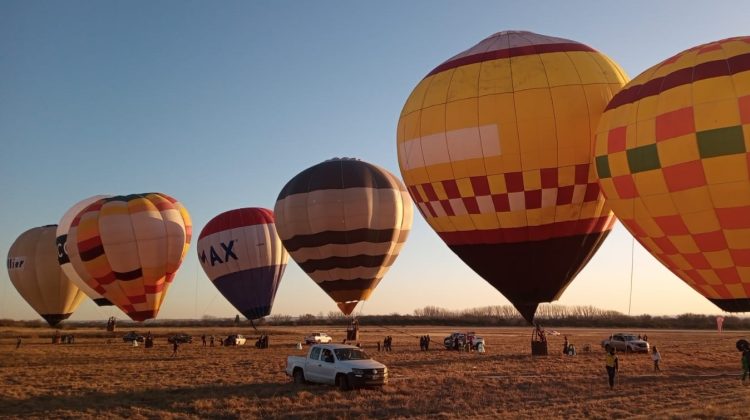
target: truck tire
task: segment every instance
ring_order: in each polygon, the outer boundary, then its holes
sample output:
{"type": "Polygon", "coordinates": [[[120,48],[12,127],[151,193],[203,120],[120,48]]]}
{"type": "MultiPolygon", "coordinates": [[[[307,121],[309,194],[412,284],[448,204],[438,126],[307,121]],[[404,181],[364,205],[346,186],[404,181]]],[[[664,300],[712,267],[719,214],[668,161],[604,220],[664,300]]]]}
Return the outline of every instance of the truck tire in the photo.
{"type": "Polygon", "coordinates": [[[299,368],[298,368],[293,371],[293,379],[294,383],[298,385],[302,385],[306,383],[303,370],[299,368]]]}
{"type": "Polygon", "coordinates": [[[336,376],[336,384],[339,388],[340,390],[345,391],[349,390],[351,388],[350,387],[347,376],[342,374],[340,374],[336,376]]]}

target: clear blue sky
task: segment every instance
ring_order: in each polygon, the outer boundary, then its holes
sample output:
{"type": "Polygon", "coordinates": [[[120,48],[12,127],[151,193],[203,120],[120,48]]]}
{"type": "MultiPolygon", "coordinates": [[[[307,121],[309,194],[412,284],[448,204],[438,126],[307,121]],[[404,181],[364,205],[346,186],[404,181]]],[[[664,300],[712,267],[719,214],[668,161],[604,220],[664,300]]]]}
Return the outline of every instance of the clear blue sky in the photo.
{"type": "MultiPolygon", "coordinates": [[[[0,145],[0,248],[5,254],[16,237],[28,228],[56,222],[74,202],[92,195],[162,191],[181,200],[193,216],[194,242],[160,313],[160,318],[232,316],[237,312],[223,299],[200,269],[195,252],[195,238],[209,219],[220,212],[244,206],[272,207],[281,186],[302,169],[334,156],[354,156],[383,166],[398,175],[395,132],[400,110],[415,84],[439,63],[499,30],[520,29],[581,41],[611,56],[633,77],[655,63],[691,46],[731,36],[747,35],[750,9],[745,1],[635,1],[622,3],[583,1],[259,1],[5,1],[0,2],[0,145]]],[[[408,313],[431,304],[452,309],[509,303],[499,293],[466,267],[416,213],[413,232],[397,261],[361,313],[408,313]]],[[[627,312],[630,281],[631,238],[619,225],[593,260],[565,292],[559,304],[590,305],[627,312]]],[[[720,312],[636,245],[632,313],[664,314],[720,312]]],[[[291,260],[272,313],[301,314],[335,311],[336,305],[291,260]]],[[[38,317],[11,285],[4,269],[0,274],[0,318],[33,319],[38,317]]],[[[72,319],[95,319],[121,312],[101,309],[86,300],[72,319]]]]}

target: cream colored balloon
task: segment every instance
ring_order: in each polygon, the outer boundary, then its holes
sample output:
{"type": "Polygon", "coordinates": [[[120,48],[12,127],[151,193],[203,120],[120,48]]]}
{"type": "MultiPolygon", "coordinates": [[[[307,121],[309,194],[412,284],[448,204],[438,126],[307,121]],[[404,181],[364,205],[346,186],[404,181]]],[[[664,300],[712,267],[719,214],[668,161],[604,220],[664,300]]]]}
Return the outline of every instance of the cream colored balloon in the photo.
{"type": "Polygon", "coordinates": [[[12,283],[24,299],[47,321],[50,326],[55,326],[63,320],[68,318],[78,307],[85,295],[63,272],[57,260],[57,249],[55,242],[57,225],[49,225],[30,229],[20,235],[12,245],[8,253],[7,264],[8,273],[12,283]]]}
{"type": "Polygon", "coordinates": [[[103,198],[110,197],[107,195],[96,195],[82,200],[73,205],[62,217],[57,227],[56,234],[57,253],[58,261],[63,271],[74,284],[78,287],[99,306],[109,306],[113,305],[109,300],[105,298],[86,283],[83,276],[88,276],[87,272],[81,273],[76,270],[74,260],[75,258],[79,259],[77,247],[68,245],[67,241],[69,232],[74,218],[83,210],[91,204],[103,198]]]}

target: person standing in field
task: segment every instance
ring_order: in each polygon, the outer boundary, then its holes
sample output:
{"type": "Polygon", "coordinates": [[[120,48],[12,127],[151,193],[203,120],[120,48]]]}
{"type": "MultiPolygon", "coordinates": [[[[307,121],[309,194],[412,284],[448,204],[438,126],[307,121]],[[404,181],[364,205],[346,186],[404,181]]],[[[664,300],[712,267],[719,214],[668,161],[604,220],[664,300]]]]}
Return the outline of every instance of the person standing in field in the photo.
{"type": "Polygon", "coordinates": [[[210,346],[213,347],[214,345],[214,337],[212,334],[210,337],[210,346]]]}
{"type": "Polygon", "coordinates": [[[744,345],[741,349],[742,353],[741,361],[743,373],[742,376],[742,384],[746,385],[750,384],[750,377],[749,379],[750,371],[750,345],[745,341],[744,345]]]}
{"type": "Polygon", "coordinates": [[[17,338],[16,349],[19,349],[21,345],[22,341],[21,336],[18,336],[17,338]]]}
{"type": "Polygon", "coordinates": [[[619,361],[614,347],[610,347],[605,359],[606,367],[610,389],[614,389],[615,377],[619,369],[619,361]]]}
{"type": "Polygon", "coordinates": [[[206,339],[206,335],[204,333],[201,337],[202,341],[202,345],[205,347],[207,343],[206,339]]]}
{"type": "Polygon", "coordinates": [[[173,341],[173,352],[171,356],[172,357],[176,357],[178,351],[179,345],[178,341],[176,339],[174,340],[173,341]]]}
{"type": "Polygon", "coordinates": [[[657,348],[657,346],[653,346],[652,350],[652,354],[651,356],[654,363],[654,371],[656,372],[660,372],[660,368],[659,364],[661,359],[661,356],[657,348]]]}

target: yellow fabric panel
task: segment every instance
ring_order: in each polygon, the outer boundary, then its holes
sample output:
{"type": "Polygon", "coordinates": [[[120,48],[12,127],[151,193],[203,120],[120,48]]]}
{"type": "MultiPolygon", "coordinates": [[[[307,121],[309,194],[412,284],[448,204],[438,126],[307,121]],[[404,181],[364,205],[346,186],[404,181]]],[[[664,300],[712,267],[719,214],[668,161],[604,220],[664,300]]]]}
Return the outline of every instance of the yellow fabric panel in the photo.
{"type": "Polygon", "coordinates": [[[577,69],[568,53],[564,52],[553,52],[549,53],[541,54],[539,56],[546,71],[548,82],[550,87],[571,85],[580,85],[581,81],[577,69]]]}
{"type": "Polygon", "coordinates": [[[477,229],[484,230],[495,229],[500,228],[499,222],[497,217],[495,213],[489,213],[487,214],[472,214],[471,217],[472,220],[477,229]]]}
{"type": "Polygon", "coordinates": [[[737,99],[733,94],[730,98],[714,101],[709,103],[695,104],[694,109],[695,127],[696,131],[702,131],[739,125],[740,123],[740,117],[737,99]]]}
{"type": "Polygon", "coordinates": [[[488,157],[484,159],[484,165],[486,174],[490,175],[501,174],[505,173],[505,168],[503,162],[504,162],[502,156],[491,156],[493,157],[488,157]]]}
{"type": "Polygon", "coordinates": [[[652,170],[650,171],[646,171],[633,174],[633,180],[641,197],[656,195],[669,194],[668,188],[664,179],[663,174],[660,170],[652,170]]]}
{"type": "Polygon", "coordinates": [[[452,168],[450,163],[446,163],[444,164],[438,164],[427,167],[427,171],[430,181],[440,181],[450,179],[453,177],[453,173],[452,168]]]}
{"type": "Polygon", "coordinates": [[[673,201],[679,213],[685,213],[714,208],[707,187],[699,187],[680,191],[672,192],[671,195],[673,201]]]}
{"type": "Polygon", "coordinates": [[[602,117],[602,113],[608,103],[613,96],[615,92],[619,90],[619,86],[613,89],[613,86],[605,84],[594,84],[590,85],[583,85],[583,90],[585,97],[589,116],[588,121],[589,125],[588,130],[590,134],[586,138],[586,144],[593,140],[593,137],[596,132],[599,121],[602,117]]]}
{"type": "Polygon", "coordinates": [[[524,186],[524,190],[528,191],[533,190],[541,189],[541,175],[540,171],[536,170],[530,171],[524,171],[522,174],[524,186]]]}
{"type": "Polygon", "coordinates": [[[473,98],[477,97],[479,72],[481,64],[479,63],[474,63],[456,68],[451,79],[447,95],[447,101],[449,102],[462,99],[473,98]]]}
{"type": "Polygon", "coordinates": [[[676,254],[674,255],[670,255],[671,260],[677,268],[684,270],[688,270],[693,268],[692,267],[688,262],[682,255],[676,254]]]}
{"type": "Polygon", "coordinates": [[[576,148],[559,148],[557,155],[557,165],[562,167],[574,165],[578,163],[579,159],[577,157],[576,148]]]}
{"type": "Polygon", "coordinates": [[[712,184],[726,183],[747,182],[748,178],[747,155],[743,154],[736,154],[704,159],[701,161],[704,171],[707,183],[712,184]]]}
{"type": "Polygon", "coordinates": [[[456,183],[461,197],[471,197],[475,196],[471,183],[470,179],[464,178],[456,179],[456,183]]]}
{"type": "Polygon", "coordinates": [[[606,84],[608,81],[603,72],[599,62],[597,62],[592,56],[599,54],[598,52],[580,51],[570,51],[566,53],[574,63],[580,78],[580,83],[585,85],[592,84],[606,84]]]}
{"type": "Polygon", "coordinates": [[[681,218],[691,233],[694,234],[704,233],[717,231],[721,228],[718,219],[714,210],[704,210],[696,212],[681,214],[681,218]]]}
{"type": "Polygon", "coordinates": [[[720,77],[714,77],[707,79],[699,80],[692,83],[693,93],[693,100],[694,106],[705,103],[710,103],[722,100],[735,98],[735,93],[731,77],[727,76],[722,76],[720,77]]]}
{"type": "Polygon", "coordinates": [[[516,94],[522,91],[533,89],[545,88],[549,88],[545,69],[539,55],[523,55],[510,58],[513,86],[513,90],[516,94]]]}
{"type": "MultiPolygon", "coordinates": [[[[620,88],[623,85],[630,79],[620,65],[604,54],[600,53],[592,53],[588,52],[589,56],[597,63],[604,76],[604,80],[609,84],[614,85],[613,93],[616,93],[620,88]]],[[[574,53],[572,51],[568,54],[574,53]]]]}
{"type": "Polygon", "coordinates": [[[716,208],[726,208],[746,206],[750,206],[750,192],[747,187],[747,181],[741,181],[743,182],[738,182],[722,184],[715,184],[709,185],[710,197],[716,208]]]}
{"type": "Polygon", "coordinates": [[[639,225],[646,233],[648,235],[652,237],[660,237],[664,236],[664,233],[657,223],[649,216],[644,217],[643,215],[647,215],[649,214],[643,204],[640,200],[634,200],[633,203],[634,206],[633,211],[636,216],[635,218],[639,225]]]}
{"type": "Polygon", "coordinates": [[[450,220],[456,230],[461,231],[467,231],[475,229],[474,223],[469,215],[463,215],[461,216],[449,216],[450,220]]]}
{"type": "Polygon", "coordinates": [[[595,201],[591,201],[587,202],[582,202],[581,206],[579,219],[593,218],[601,215],[600,212],[601,209],[599,203],[595,201]]]}
{"type": "Polygon", "coordinates": [[[706,258],[713,268],[724,268],[733,267],[734,265],[730,252],[727,250],[721,250],[719,251],[712,251],[703,253],[704,257],[706,258]]]}
{"type": "Polygon", "coordinates": [[[526,221],[527,219],[526,226],[539,226],[544,223],[548,223],[550,221],[545,221],[542,216],[542,208],[535,208],[533,209],[526,209],[526,221]]]}
{"type": "Polygon", "coordinates": [[[558,168],[558,186],[567,186],[575,184],[575,166],[562,166],[558,168]]]}
{"type": "Polygon", "coordinates": [[[526,217],[526,211],[508,211],[506,212],[501,212],[497,213],[500,225],[506,228],[520,227],[525,226],[527,222],[526,217]]]}
{"type": "Polygon", "coordinates": [[[444,104],[447,100],[447,93],[450,85],[450,81],[455,70],[456,69],[450,69],[434,75],[430,77],[431,79],[429,86],[425,93],[423,102],[421,107],[424,109],[435,105],[444,104]]]}
{"type": "Polygon", "coordinates": [[[491,175],[487,177],[487,178],[490,189],[491,194],[498,194],[507,193],[507,188],[504,175],[491,175]]]}
{"type": "Polygon", "coordinates": [[[443,184],[440,182],[433,182],[431,184],[439,200],[447,200],[448,196],[444,189],[443,184]]]}
{"type": "Polygon", "coordinates": [[[520,172],[522,169],[522,159],[520,154],[505,154],[505,152],[502,156],[503,167],[505,168],[505,172],[520,172]]]}
{"type": "Polygon", "coordinates": [[[640,122],[641,121],[655,118],[658,114],[657,113],[659,102],[659,96],[648,96],[643,98],[637,102],[636,121],[640,122]]]}
{"type": "MultiPolygon", "coordinates": [[[[683,254],[689,254],[701,252],[691,235],[672,235],[669,239],[678,251],[683,254]]],[[[649,233],[650,236],[655,237],[664,236],[662,235],[654,235],[649,233]]]]}
{"type": "Polygon", "coordinates": [[[627,156],[625,151],[614,153],[609,154],[608,158],[611,175],[613,177],[630,174],[630,170],[628,164],[627,156]]]}
{"type": "Polygon", "coordinates": [[[411,93],[407,99],[401,113],[402,117],[408,114],[419,111],[423,106],[424,97],[426,93],[431,81],[433,77],[431,76],[420,81],[411,93]]]}
{"type": "Polygon", "coordinates": [[[454,161],[452,165],[453,165],[453,171],[454,177],[467,177],[480,176],[485,175],[486,172],[484,166],[484,159],[480,158],[475,159],[470,159],[459,161],[454,161]]]}
{"type": "Polygon", "coordinates": [[[652,217],[671,216],[677,214],[677,208],[668,193],[649,196],[641,197],[642,202],[648,210],[648,214],[652,217]]]}
{"type": "Polygon", "coordinates": [[[691,133],[684,135],[671,138],[661,141],[656,144],[661,168],[673,166],[680,163],[691,162],[701,160],[695,133],[691,133]]]}
{"type": "Polygon", "coordinates": [[[109,202],[104,205],[98,213],[98,217],[119,216],[125,216],[129,215],[131,211],[128,203],[120,201],[115,201],[113,202],[109,202]]]}
{"type": "Polygon", "coordinates": [[[428,215],[426,217],[432,228],[438,232],[452,232],[456,230],[456,229],[450,221],[448,216],[433,218],[428,215]]]}
{"type": "Polygon", "coordinates": [[[445,116],[446,108],[445,104],[440,104],[422,109],[420,117],[420,137],[422,137],[438,133],[443,133],[446,131],[445,122],[445,116]]]}
{"type": "Polygon", "coordinates": [[[743,283],[750,283],[750,267],[737,266],[736,269],[743,283]]]}
{"type": "Polygon", "coordinates": [[[746,71],[732,75],[732,80],[735,91],[738,97],[748,95],[750,95],[750,72],[746,71]]]}
{"type": "Polygon", "coordinates": [[[557,130],[557,148],[575,147],[578,143],[582,142],[588,145],[591,137],[587,99],[585,95],[583,87],[578,85],[574,86],[563,86],[550,89],[550,94],[552,98],[553,111],[557,130]]]}
{"type": "Polygon", "coordinates": [[[510,63],[510,59],[496,59],[482,62],[479,76],[478,91],[478,96],[492,95],[500,93],[508,93],[513,91],[513,83],[510,63]]]}
{"type": "Polygon", "coordinates": [[[445,120],[445,131],[448,131],[462,129],[479,126],[478,113],[478,103],[475,97],[470,99],[458,100],[447,103],[445,107],[445,112],[444,116],[445,120]]]}
{"type": "Polygon", "coordinates": [[[549,91],[544,89],[542,90],[531,90],[515,93],[517,116],[517,122],[521,152],[521,164],[524,170],[539,169],[541,165],[540,150],[547,146],[547,142],[552,142],[556,137],[554,114],[549,91]]]}
{"type": "Polygon", "coordinates": [[[641,245],[651,252],[659,254],[663,254],[664,252],[651,238],[647,237],[641,237],[643,238],[638,238],[641,245]]]}
{"type": "Polygon", "coordinates": [[[725,286],[730,293],[734,298],[745,298],[747,297],[747,293],[746,293],[742,284],[726,284],[725,286]]]}
{"type": "Polygon", "coordinates": [[[407,171],[404,174],[404,180],[407,185],[418,185],[430,182],[429,175],[426,168],[422,167],[407,171]]]}
{"type": "Polygon", "coordinates": [[[421,133],[421,116],[422,112],[421,109],[402,116],[398,123],[399,129],[398,131],[399,137],[396,142],[401,143],[420,137],[421,133]]]}
{"type": "Polygon", "coordinates": [[[499,135],[502,153],[517,153],[519,149],[517,144],[516,119],[516,115],[514,97],[515,96],[511,93],[482,96],[477,98],[477,112],[479,125],[495,125],[499,127],[499,135]]]}
{"type": "Polygon", "coordinates": [[[750,248],[750,229],[727,229],[723,230],[723,234],[727,242],[729,249],[745,249],[750,248]]]}
{"type": "Polygon", "coordinates": [[[723,284],[719,278],[716,274],[714,270],[708,269],[700,269],[696,270],[709,285],[718,285],[723,284]]]}
{"type": "Polygon", "coordinates": [[[657,106],[652,116],[660,115],[680,109],[692,107],[693,103],[692,88],[692,84],[684,84],[662,92],[657,96],[658,102],[657,106]]]}

